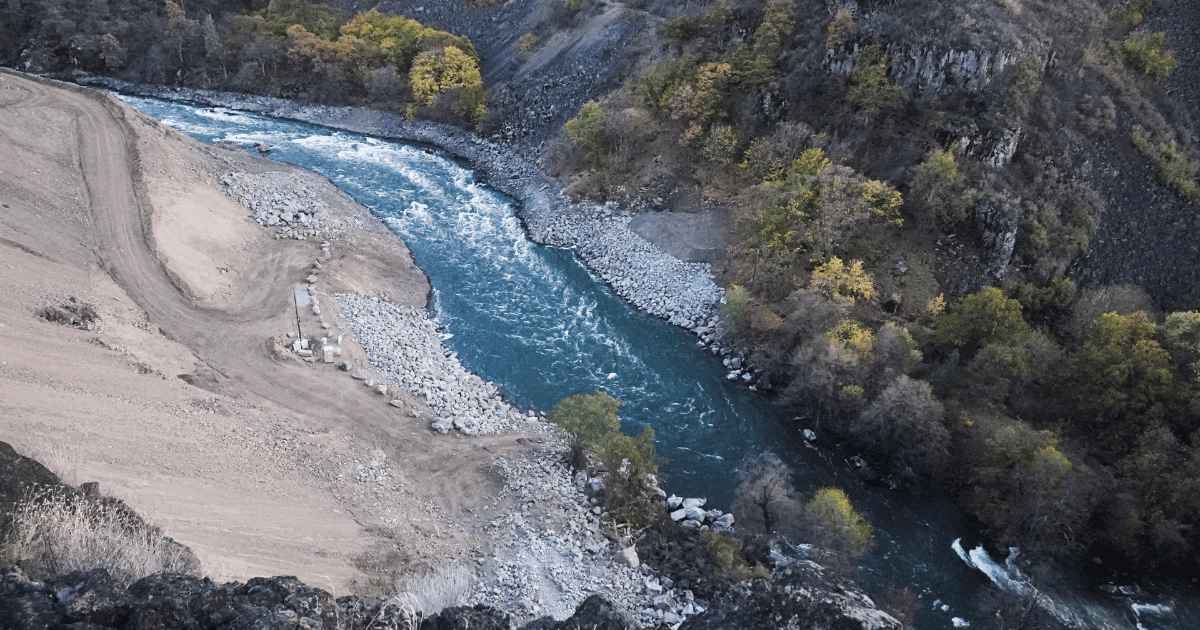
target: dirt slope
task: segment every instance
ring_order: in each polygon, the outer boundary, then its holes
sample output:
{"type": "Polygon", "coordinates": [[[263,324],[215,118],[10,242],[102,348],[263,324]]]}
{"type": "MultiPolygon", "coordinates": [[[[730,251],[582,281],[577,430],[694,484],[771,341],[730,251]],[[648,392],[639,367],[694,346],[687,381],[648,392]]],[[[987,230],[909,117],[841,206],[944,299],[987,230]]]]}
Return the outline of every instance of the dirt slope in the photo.
{"type": "MultiPolygon", "coordinates": [[[[317,241],[276,240],[219,191],[221,172],[295,169],[182,137],[106,95],[4,71],[0,82],[0,297],[0,438],[47,463],[70,482],[101,481],[101,489],[127,501],[199,555],[206,573],[218,581],[287,573],[339,594],[377,584],[391,574],[476,556],[482,551],[472,524],[487,517],[499,482],[487,469],[493,456],[522,449],[526,440],[515,434],[468,439],[428,432],[429,409],[416,399],[397,409],[344,373],[279,353],[275,341],[294,328],[293,288],[303,282],[321,251],[317,241]],[[41,307],[71,304],[70,297],[93,306],[100,317],[89,329],[48,322],[35,314],[41,307]]],[[[323,181],[328,209],[340,229],[313,293],[319,297],[349,289],[390,297],[398,303],[423,306],[429,286],[404,247],[368,213],[323,181]]],[[[362,363],[362,350],[350,345],[345,358],[362,363]]],[[[308,314],[301,323],[311,331],[317,320],[308,314]]]]}

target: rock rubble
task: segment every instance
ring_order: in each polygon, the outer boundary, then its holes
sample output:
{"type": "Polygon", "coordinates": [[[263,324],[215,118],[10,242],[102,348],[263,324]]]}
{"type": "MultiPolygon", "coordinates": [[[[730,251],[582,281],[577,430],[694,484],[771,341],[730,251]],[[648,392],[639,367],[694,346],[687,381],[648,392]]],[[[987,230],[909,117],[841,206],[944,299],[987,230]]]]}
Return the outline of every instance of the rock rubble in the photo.
{"type": "Polygon", "coordinates": [[[525,214],[526,225],[532,239],[543,244],[573,250],[580,259],[618,294],[639,309],[704,336],[715,329],[720,319],[714,308],[723,296],[723,290],[715,284],[709,264],[684,262],[665,252],[628,228],[632,215],[621,213],[613,202],[605,205],[583,204],[575,206],[572,212],[525,214]]]}
{"type": "MultiPolygon", "coordinates": [[[[438,334],[439,324],[422,311],[359,294],[336,294],[334,298],[340,318],[341,327],[353,333],[366,353],[371,364],[383,378],[395,387],[423,397],[436,414],[430,428],[444,434],[452,428],[468,435],[492,433],[523,422],[538,425],[536,417],[526,416],[505,402],[496,386],[467,371],[458,360],[456,354],[445,347],[438,334]]],[[[384,386],[373,381],[371,387],[384,386]]]]}
{"type": "Polygon", "coordinates": [[[312,178],[289,172],[245,173],[230,172],[222,175],[220,180],[228,195],[248,209],[256,222],[265,227],[278,227],[284,237],[302,240],[317,236],[326,218],[321,192],[307,186],[312,178]]]}
{"type": "Polygon", "coordinates": [[[645,628],[665,622],[674,627],[688,616],[702,613],[708,607],[695,599],[691,591],[675,588],[637,560],[636,550],[616,542],[607,513],[597,508],[593,493],[594,481],[578,471],[574,476],[563,460],[566,444],[555,441],[546,449],[495,462],[506,482],[498,500],[512,504],[512,510],[484,527],[494,546],[490,556],[484,559],[470,603],[487,605],[511,612],[518,621],[546,615],[562,620],[583,601],[595,595],[602,596],[645,628]]]}

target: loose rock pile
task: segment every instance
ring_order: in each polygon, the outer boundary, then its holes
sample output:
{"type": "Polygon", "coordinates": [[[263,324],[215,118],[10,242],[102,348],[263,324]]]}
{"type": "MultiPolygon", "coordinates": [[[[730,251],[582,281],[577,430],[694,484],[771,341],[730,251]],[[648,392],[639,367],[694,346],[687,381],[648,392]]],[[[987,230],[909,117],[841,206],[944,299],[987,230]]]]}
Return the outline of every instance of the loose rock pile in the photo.
{"type": "Polygon", "coordinates": [[[432,429],[443,434],[454,428],[467,435],[492,433],[521,422],[537,423],[537,417],[523,415],[505,402],[494,385],[467,371],[457,360],[457,355],[444,346],[437,332],[439,325],[424,313],[410,307],[398,306],[384,300],[359,294],[336,294],[335,298],[344,328],[354,334],[365,351],[372,366],[387,380],[412,394],[423,396],[437,416],[431,425],[432,429]]]}
{"type": "Polygon", "coordinates": [[[715,509],[706,511],[702,509],[706,502],[705,498],[681,498],[672,494],[666,501],[671,519],[677,522],[684,528],[705,531],[711,529],[718,532],[729,532],[733,530],[734,516],[715,509]]]}
{"type": "Polygon", "coordinates": [[[684,262],[663,251],[627,228],[632,216],[619,213],[613,203],[602,206],[582,204],[565,213],[526,213],[527,226],[531,235],[536,241],[556,247],[573,248],[584,263],[607,283],[622,297],[644,311],[696,332],[708,341],[721,319],[714,309],[724,292],[715,284],[709,264],[684,262]]]}
{"type": "Polygon", "coordinates": [[[222,175],[221,183],[225,186],[227,194],[248,209],[260,226],[281,228],[276,236],[301,240],[318,235],[326,216],[321,192],[310,187],[312,179],[297,173],[286,172],[252,173],[229,172],[222,175]]]}
{"type": "Polygon", "coordinates": [[[707,606],[695,600],[690,590],[674,589],[670,581],[656,576],[638,561],[636,550],[611,542],[601,529],[609,520],[595,497],[588,497],[599,484],[580,472],[573,477],[562,456],[563,443],[552,449],[495,462],[507,481],[499,499],[515,504],[511,511],[484,528],[494,542],[492,556],[486,559],[470,602],[502,608],[520,619],[548,615],[562,620],[590,595],[600,594],[644,626],[656,626],[662,621],[676,627],[686,616],[703,612],[707,606]]]}

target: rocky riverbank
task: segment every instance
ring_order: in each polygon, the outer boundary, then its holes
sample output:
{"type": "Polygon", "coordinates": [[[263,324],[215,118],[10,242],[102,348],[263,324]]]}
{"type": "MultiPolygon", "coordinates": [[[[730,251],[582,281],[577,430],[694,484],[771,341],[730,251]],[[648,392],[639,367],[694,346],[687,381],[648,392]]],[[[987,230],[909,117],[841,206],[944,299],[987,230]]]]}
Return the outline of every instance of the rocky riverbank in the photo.
{"type": "Polygon", "coordinates": [[[495,385],[466,370],[457,359],[456,354],[443,345],[437,331],[441,326],[425,312],[359,294],[337,294],[335,298],[339,315],[339,325],[354,334],[380,378],[398,388],[423,397],[436,414],[430,428],[443,434],[454,428],[468,435],[494,432],[526,422],[535,428],[539,426],[538,417],[532,410],[525,416],[505,402],[495,385]]]}
{"type": "MultiPolygon", "coordinates": [[[[716,306],[724,293],[714,282],[709,264],[682,262],[627,228],[632,215],[613,205],[573,204],[558,183],[513,148],[448,125],[405,119],[389,112],[363,108],[305,105],[284,99],[192,89],[131,84],[113,79],[90,77],[77,79],[80,83],[128,94],[251,112],[395,140],[437,147],[449,157],[469,163],[481,182],[513,199],[531,240],[540,244],[573,250],[581,260],[618,294],[639,309],[697,333],[707,344],[718,340],[716,306]]],[[[286,207],[274,212],[267,210],[262,220],[282,221],[286,207]]]]}

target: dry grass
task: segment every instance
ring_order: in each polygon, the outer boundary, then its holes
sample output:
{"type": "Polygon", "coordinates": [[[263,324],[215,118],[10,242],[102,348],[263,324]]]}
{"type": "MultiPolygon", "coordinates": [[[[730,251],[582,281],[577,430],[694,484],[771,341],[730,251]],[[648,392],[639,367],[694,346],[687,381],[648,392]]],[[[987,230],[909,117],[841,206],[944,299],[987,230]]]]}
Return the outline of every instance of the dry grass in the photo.
{"type": "Polygon", "coordinates": [[[32,575],[56,575],[76,570],[107,569],[115,579],[127,583],[159,572],[187,572],[190,568],[190,555],[185,548],[168,540],[158,528],[149,526],[119,504],[92,500],[59,491],[41,490],[33,493],[14,510],[11,530],[0,548],[0,558],[19,564],[32,575]]]}
{"type": "Polygon", "coordinates": [[[473,576],[466,566],[457,563],[419,575],[404,578],[398,586],[402,598],[424,617],[436,614],[449,607],[465,605],[472,587],[473,576]]]}

